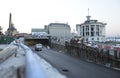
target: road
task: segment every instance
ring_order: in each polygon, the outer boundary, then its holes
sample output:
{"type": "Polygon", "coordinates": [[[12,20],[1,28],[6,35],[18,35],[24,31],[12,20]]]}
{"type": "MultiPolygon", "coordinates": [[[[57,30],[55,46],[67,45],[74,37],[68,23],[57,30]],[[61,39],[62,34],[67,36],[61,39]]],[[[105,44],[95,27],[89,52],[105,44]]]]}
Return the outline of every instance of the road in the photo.
{"type": "Polygon", "coordinates": [[[59,72],[65,75],[69,78],[120,78],[120,71],[108,68],[101,65],[95,64],[91,62],[84,61],[79,58],[76,58],[65,54],[60,52],[57,52],[53,50],[44,48],[42,51],[36,53],[47,61],[57,69],[58,69],[59,72]]]}

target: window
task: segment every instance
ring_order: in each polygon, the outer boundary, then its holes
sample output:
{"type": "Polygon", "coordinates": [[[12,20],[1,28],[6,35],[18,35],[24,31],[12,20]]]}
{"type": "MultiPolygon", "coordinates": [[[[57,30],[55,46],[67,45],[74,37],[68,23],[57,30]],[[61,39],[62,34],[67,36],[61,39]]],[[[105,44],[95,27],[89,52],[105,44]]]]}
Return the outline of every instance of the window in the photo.
{"type": "Polygon", "coordinates": [[[99,40],[99,38],[96,39],[99,40]]]}
{"type": "Polygon", "coordinates": [[[99,25],[96,25],[96,32],[99,32],[99,25]]]}
{"type": "Polygon", "coordinates": [[[88,38],[86,38],[86,43],[88,40],[88,38]]]}
{"type": "Polygon", "coordinates": [[[89,36],[89,32],[86,32],[86,36],[89,36]]]}
{"type": "Polygon", "coordinates": [[[83,27],[83,33],[84,31],[84,25],[83,27]]]}
{"type": "Polygon", "coordinates": [[[94,31],[94,25],[91,25],[91,31],[94,31]]]}
{"type": "Polygon", "coordinates": [[[94,36],[94,32],[91,32],[91,36],[94,36]]]}
{"type": "Polygon", "coordinates": [[[86,31],[89,31],[89,27],[90,26],[86,25],[86,31]]]}
{"type": "Polygon", "coordinates": [[[83,35],[84,37],[84,33],[83,31],[83,35]]]}
{"type": "Polygon", "coordinates": [[[96,32],[96,35],[99,36],[99,32],[96,32]]]}
{"type": "Polygon", "coordinates": [[[95,28],[91,27],[91,31],[94,31],[94,29],[95,28]]]}
{"type": "Polygon", "coordinates": [[[91,39],[94,40],[94,38],[91,39]]]}

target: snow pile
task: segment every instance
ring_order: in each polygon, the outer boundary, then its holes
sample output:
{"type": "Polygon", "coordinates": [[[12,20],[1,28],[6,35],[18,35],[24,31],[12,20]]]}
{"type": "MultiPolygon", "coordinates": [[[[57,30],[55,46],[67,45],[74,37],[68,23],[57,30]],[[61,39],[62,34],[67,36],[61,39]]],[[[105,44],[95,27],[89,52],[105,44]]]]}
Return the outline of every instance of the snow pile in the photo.
{"type": "Polygon", "coordinates": [[[14,66],[10,66],[12,67],[0,68],[0,77],[3,78],[17,78],[16,75],[17,68],[14,67],[14,66]]]}
{"type": "Polygon", "coordinates": [[[17,74],[18,67],[19,68],[25,65],[25,58],[23,57],[26,57],[22,55],[24,55],[24,52],[20,47],[17,52],[17,54],[16,58],[14,54],[2,63],[0,65],[0,78],[18,78],[17,76],[18,72],[17,74]]]}
{"type": "Polygon", "coordinates": [[[2,44],[1,46],[0,44],[0,49],[3,49],[9,45],[2,44]]]}

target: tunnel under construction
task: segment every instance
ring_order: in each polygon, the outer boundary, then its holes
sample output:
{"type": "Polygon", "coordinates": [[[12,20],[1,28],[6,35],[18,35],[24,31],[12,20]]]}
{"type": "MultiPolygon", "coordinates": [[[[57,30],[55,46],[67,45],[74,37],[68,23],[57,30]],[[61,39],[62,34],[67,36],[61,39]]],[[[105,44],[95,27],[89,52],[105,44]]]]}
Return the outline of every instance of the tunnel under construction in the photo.
{"type": "MultiPolygon", "coordinates": [[[[22,39],[22,42],[23,40],[25,44],[29,46],[32,46],[36,44],[40,43],[45,46],[51,45],[50,44],[51,41],[50,38],[46,37],[47,38],[30,38],[18,37],[22,39]]],[[[17,38],[15,37],[9,36],[5,37],[7,36],[0,36],[0,44],[9,44],[17,38]]]]}
{"type": "Polygon", "coordinates": [[[51,45],[50,44],[50,39],[48,38],[25,38],[24,42],[25,42],[26,45],[31,46],[35,45],[36,44],[40,43],[45,46],[51,45]]]}

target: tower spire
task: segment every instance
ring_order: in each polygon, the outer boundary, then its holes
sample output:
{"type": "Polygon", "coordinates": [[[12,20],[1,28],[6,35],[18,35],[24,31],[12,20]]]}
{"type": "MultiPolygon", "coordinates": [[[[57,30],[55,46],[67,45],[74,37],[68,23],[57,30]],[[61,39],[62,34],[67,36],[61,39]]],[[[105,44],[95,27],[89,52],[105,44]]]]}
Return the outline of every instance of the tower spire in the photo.
{"type": "Polygon", "coordinates": [[[86,16],[87,20],[89,21],[91,16],[89,16],[89,7],[88,9],[88,16],[86,16]]]}
{"type": "Polygon", "coordinates": [[[89,7],[88,9],[88,17],[89,15],[89,7]]]}
{"type": "Polygon", "coordinates": [[[12,16],[10,12],[9,19],[9,29],[11,27],[12,21],[12,16]]]}

